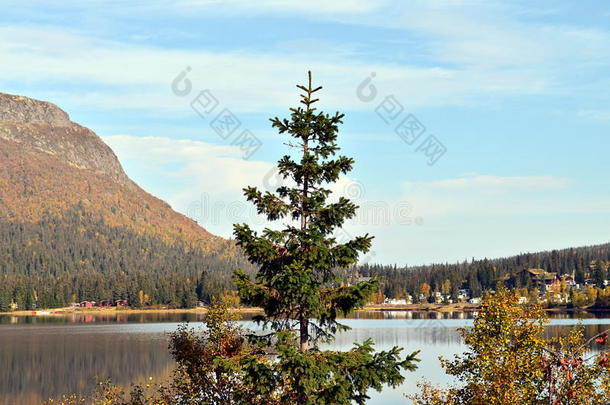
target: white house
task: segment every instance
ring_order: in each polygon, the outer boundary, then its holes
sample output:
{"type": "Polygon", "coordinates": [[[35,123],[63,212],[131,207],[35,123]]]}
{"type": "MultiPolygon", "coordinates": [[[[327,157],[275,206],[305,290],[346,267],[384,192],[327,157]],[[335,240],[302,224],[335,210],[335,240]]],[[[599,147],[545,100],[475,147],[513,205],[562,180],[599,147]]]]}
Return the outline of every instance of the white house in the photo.
{"type": "Polygon", "coordinates": [[[407,298],[400,299],[392,298],[394,299],[387,298],[384,300],[384,304],[389,305],[405,305],[410,304],[412,303],[412,299],[410,295],[408,295],[407,298]]]}

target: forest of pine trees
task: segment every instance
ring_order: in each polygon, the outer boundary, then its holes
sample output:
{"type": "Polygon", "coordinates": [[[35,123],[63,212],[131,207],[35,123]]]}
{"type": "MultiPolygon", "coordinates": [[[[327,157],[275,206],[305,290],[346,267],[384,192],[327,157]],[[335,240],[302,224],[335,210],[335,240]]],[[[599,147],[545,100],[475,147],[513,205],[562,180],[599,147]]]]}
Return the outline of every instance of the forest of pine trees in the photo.
{"type": "Polygon", "coordinates": [[[428,283],[432,292],[443,292],[448,289],[447,293],[455,297],[459,289],[469,289],[472,296],[480,296],[483,291],[495,288],[500,278],[513,277],[516,281],[515,288],[528,287],[525,279],[521,284],[516,276],[522,269],[533,268],[538,268],[561,275],[566,274],[574,275],[576,283],[582,284],[586,278],[590,278],[601,288],[604,280],[609,278],[607,266],[598,264],[610,262],[610,244],[600,245],[532,253],[525,253],[505,258],[474,260],[453,264],[435,264],[423,266],[402,267],[388,265],[368,264],[359,266],[356,270],[360,276],[381,276],[384,281],[383,286],[385,297],[401,298],[408,294],[415,296],[419,295],[423,283],[428,283]]]}
{"type": "Polygon", "coordinates": [[[251,268],[228,241],[226,249],[216,253],[204,253],[198,248],[186,242],[178,242],[171,245],[154,236],[142,235],[129,230],[110,226],[76,206],[61,217],[48,216],[38,223],[0,221],[0,311],[8,311],[12,302],[16,304],[18,309],[25,309],[62,307],[74,302],[126,299],[131,306],[154,305],[166,305],[172,307],[193,307],[198,299],[209,303],[210,297],[225,293],[230,287],[230,276],[235,267],[251,268]]]}

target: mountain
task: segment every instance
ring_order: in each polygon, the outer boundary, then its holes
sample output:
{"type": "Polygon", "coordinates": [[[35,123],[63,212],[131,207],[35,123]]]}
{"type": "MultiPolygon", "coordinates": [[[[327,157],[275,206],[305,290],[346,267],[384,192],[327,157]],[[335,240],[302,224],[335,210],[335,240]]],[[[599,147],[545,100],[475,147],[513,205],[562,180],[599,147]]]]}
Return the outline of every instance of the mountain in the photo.
{"type": "Polygon", "coordinates": [[[144,191],[126,175],[113,151],[92,131],[71,121],[66,113],[53,104],[24,97],[0,93],[0,218],[37,221],[46,213],[58,214],[77,204],[82,204],[89,211],[98,215],[111,225],[125,227],[138,232],[157,235],[169,242],[179,239],[193,241],[210,250],[216,249],[224,242],[202,228],[194,221],[172,210],[168,204],[144,191]]]}
{"type": "Polygon", "coordinates": [[[0,93],[0,241],[0,308],[16,301],[22,307],[49,304],[62,305],[75,300],[94,300],[123,298],[147,295],[152,303],[176,303],[186,296],[193,301],[197,282],[201,284],[202,272],[220,273],[217,278],[227,280],[232,266],[244,263],[233,243],[211,234],[187,217],[174,211],[168,204],[146,192],[127,176],[113,151],[91,130],[71,121],[68,114],[54,104],[25,97],[0,93]],[[49,285],[54,285],[55,290],[47,291],[49,285]],[[177,283],[181,286],[159,285],[177,283]],[[144,284],[148,285],[148,291],[142,290],[144,284]],[[48,292],[41,298],[42,289],[48,292]]]}

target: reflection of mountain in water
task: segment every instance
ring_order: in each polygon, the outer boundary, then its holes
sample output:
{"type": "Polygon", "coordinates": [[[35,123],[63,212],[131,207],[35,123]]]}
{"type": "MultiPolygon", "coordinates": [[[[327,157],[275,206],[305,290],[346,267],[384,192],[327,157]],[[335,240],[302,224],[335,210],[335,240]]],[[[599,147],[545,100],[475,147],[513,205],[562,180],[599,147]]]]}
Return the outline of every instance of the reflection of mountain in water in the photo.
{"type": "Polygon", "coordinates": [[[127,385],[136,379],[168,374],[173,367],[173,362],[167,350],[167,340],[163,334],[151,335],[116,333],[96,333],[95,329],[77,330],[83,326],[79,326],[69,328],[48,326],[43,328],[29,327],[3,327],[0,337],[0,401],[1,405],[18,404],[39,404],[50,397],[55,397],[68,393],[88,393],[97,381],[109,378],[115,383],[127,385]]]}

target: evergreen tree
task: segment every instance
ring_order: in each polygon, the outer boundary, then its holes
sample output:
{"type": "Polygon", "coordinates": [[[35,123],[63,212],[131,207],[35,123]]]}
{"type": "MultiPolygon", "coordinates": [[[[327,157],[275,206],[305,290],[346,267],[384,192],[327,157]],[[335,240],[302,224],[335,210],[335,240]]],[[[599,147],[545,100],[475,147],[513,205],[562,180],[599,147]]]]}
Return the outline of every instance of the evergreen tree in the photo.
{"type": "Polygon", "coordinates": [[[525,288],[530,289],[532,285],[531,278],[530,274],[524,269],[517,272],[517,273],[514,277],[516,281],[514,286],[518,288],[525,288]]]}
{"type": "Polygon", "coordinates": [[[23,309],[27,310],[31,310],[35,308],[36,306],[35,302],[35,298],[32,290],[28,289],[25,294],[24,301],[24,307],[23,309]]]}
{"type": "Polygon", "coordinates": [[[300,160],[296,161],[288,154],[278,161],[278,168],[281,176],[294,182],[294,187],[280,186],[276,193],[262,192],[255,187],[244,188],[245,195],[269,221],[293,219],[283,230],[265,229],[261,237],[245,224],[235,226],[234,232],[238,245],[242,247],[250,261],[260,267],[255,283],[250,282],[247,275],[238,272],[236,279],[244,300],[265,309],[265,321],[269,321],[278,329],[291,329],[293,319],[299,326],[301,351],[306,351],[312,338],[311,330],[318,336],[333,333],[338,325],[335,319],[338,314],[345,314],[366,303],[367,298],[378,288],[378,279],[343,287],[333,287],[336,276],[334,269],[356,264],[360,253],[365,253],[370,249],[372,237],[367,234],[341,244],[332,236],[333,231],[355,215],[357,206],[342,196],[336,203],[326,203],[331,191],[324,186],[334,182],[352,169],[353,159],[342,156],[331,159],[339,149],[336,143],[338,127],[342,122],[343,114],[329,115],[315,112],[313,94],[322,88],[311,88],[311,78],[308,86],[296,86],[304,91],[301,102],[305,107],[293,108],[290,120],[275,118],[270,121],[280,134],[287,133],[298,141],[288,145],[299,149],[300,160]],[[318,321],[310,325],[310,318],[318,321]]]}
{"type": "Polygon", "coordinates": [[[0,312],[8,312],[10,309],[11,300],[8,291],[4,288],[0,288],[0,312]]]}
{"type": "Polygon", "coordinates": [[[356,264],[359,256],[371,248],[372,237],[367,234],[340,244],[331,234],[347,220],[354,217],[358,207],[347,198],[341,197],[335,202],[327,202],[331,192],[328,186],[352,169],[353,159],[335,155],[339,148],[336,142],[343,115],[337,112],[333,115],[317,112],[313,105],[318,99],[313,97],[322,87],[312,88],[310,72],[308,86],[297,85],[303,92],[300,107],[291,109],[290,119],[272,118],[272,125],[281,134],[287,134],[295,139],[287,145],[298,150],[297,157],[286,155],[277,162],[280,175],[292,183],[278,187],[276,192],[263,192],[255,187],[244,188],[245,195],[269,221],[284,221],[284,228],[279,230],[265,229],[260,235],[245,224],[235,225],[234,234],[238,245],[242,247],[249,260],[259,268],[254,281],[242,271],[236,271],[234,279],[239,291],[242,302],[264,308],[264,315],[256,320],[278,332],[281,372],[290,374],[300,404],[363,402],[369,387],[381,388],[379,382],[393,385],[402,381],[399,369],[414,369],[415,353],[400,361],[398,348],[367,357],[364,353],[372,353],[372,342],[366,342],[355,350],[363,356],[353,356],[349,367],[353,372],[338,372],[346,367],[349,357],[335,355],[329,362],[328,352],[319,352],[316,344],[319,339],[331,340],[336,332],[347,328],[337,322],[336,318],[364,305],[379,286],[378,278],[353,284],[344,283],[338,276],[338,270],[356,264]],[[289,349],[293,340],[286,338],[286,331],[298,330],[295,350],[289,349]],[[323,385],[329,381],[344,389],[321,393],[323,385]],[[370,361],[369,367],[357,363],[360,359],[370,361]]]}
{"type": "Polygon", "coordinates": [[[583,269],[579,267],[575,272],[575,282],[582,285],[585,281],[585,273],[583,269]]]}
{"type": "Polygon", "coordinates": [[[468,281],[468,287],[471,293],[472,298],[473,297],[480,297],[482,293],[482,287],[475,273],[474,275],[471,275],[468,281]]]}
{"type": "Polygon", "coordinates": [[[195,292],[193,289],[187,287],[183,291],[181,299],[181,307],[184,308],[191,308],[195,307],[197,299],[195,292]]]}
{"type": "Polygon", "coordinates": [[[206,282],[206,270],[202,271],[198,280],[196,284],[196,287],[195,292],[198,299],[204,302],[209,302],[207,298],[205,281],[206,282]]]}
{"type": "Polygon", "coordinates": [[[592,271],[592,277],[597,287],[603,288],[605,287],[604,282],[606,278],[606,271],[604,265],[605,264],[598,260],[591,266],[593,266],[592,271]]]}

